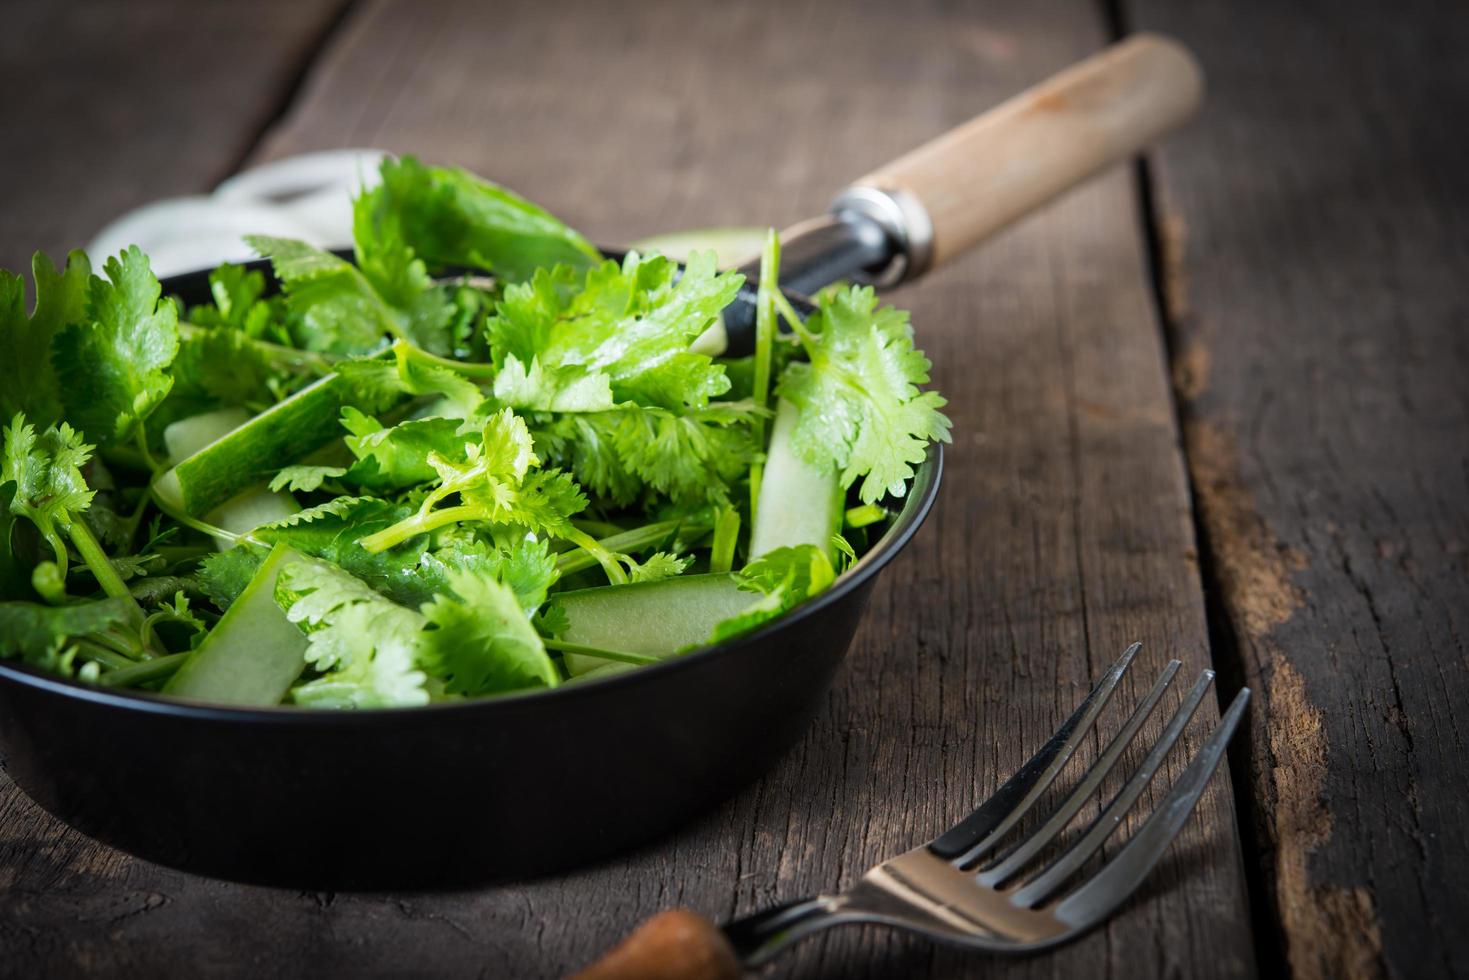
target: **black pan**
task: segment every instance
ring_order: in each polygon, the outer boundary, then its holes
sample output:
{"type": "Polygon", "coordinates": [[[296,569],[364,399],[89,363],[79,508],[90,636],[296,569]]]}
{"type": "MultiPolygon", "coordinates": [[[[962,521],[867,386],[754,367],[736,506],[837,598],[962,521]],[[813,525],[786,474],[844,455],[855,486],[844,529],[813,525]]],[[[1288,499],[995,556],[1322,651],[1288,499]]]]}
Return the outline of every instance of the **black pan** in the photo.
{"type": "MultiPolygon", "coordinates": [[[[218,707],[87,686],[0,661],[0,749],[10,776],[45,810],[104,842],[161,864],[234,880],[317,889],[442,887],[549,872],[582,864],[658,836],[729,795],[769,767],[805,729],[848,647],[878,572],[907,542],[927,514],[938,489],[942,454],[934,447],[900,512],[879,542],[828,591],[784,619],[739,640],[602,680],[544,691],[412,709],[346,712],[218,707]]],[[[164,279],[163,289],[192,305],[210,299],[205,272],[164,279]]],[[[740,313],[732,309],[732,337],[739,338],[740,313]]]]}
{"type": "MultiPolygon", "coordinates": [[[[658,836],[726,797],[767,769],[806,728],[848,647],[879,572],[910,540],[936,499],[943,456],[936,445],[919,469],[900,512],[875,546],[825,593],[772,624],[734,641],[602,680],[546,691],[410,709],[344,712],[216,707],[89,687],[0,661],[0,756],[14,781],[50,813],[103,841],[162,864],[236,880],[314,889],[444,887],[555,871],[594,860],[658,836]]],[[[1160,38],[1124,42],[859,181],[840,195],[830,214],[784,234],[783,286],[805,293],[838,277],[871,278],[883,284],[916,277],[1183,119],[1198,96],[1197,70],[1185,52],[1160,38]]],[[[751,289],[726,312],[730,352],[749,348],[751,289]]],[[[196,304],[209,298],[204,273],[165,280],[164,289],[196,304]]]]}

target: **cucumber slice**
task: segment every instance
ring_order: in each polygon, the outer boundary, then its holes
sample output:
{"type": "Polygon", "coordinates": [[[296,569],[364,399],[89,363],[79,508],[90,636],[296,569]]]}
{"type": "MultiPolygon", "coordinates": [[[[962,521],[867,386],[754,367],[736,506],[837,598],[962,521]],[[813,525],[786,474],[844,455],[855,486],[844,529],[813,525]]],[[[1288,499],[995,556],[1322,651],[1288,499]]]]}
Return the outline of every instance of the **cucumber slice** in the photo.
{"type": "Polygon", "coordinates": [[[244,408],[230,407],[199,414],[173,422],[164,429],[163,437],[171,462],[176,463],[190,456],[248,422],[251,416],[244,408]]]}
{"type": "Polygon", "coordinates": [[[203,516],[247,488],[269,479],[284,465],[302,457],[343,433],[338,421],[342,408],[353,401],[352,385],[333,373],[305,388],[190,454],[154,481],[153,489],[166,503],[192,516],[203,516]]]}
{"type": "Polygon", "coordinates": [[[778,405],[760,487],[751,534],[750,558],[758,558],[778,548],[812,543],[835,561],[832,536],[840,532],[845,501],[837,471],[824,472],[797,455],[791,443],[799,411],[793,403],[781,398],[778,405]]]}
{"type": "MultiPolygon", "coordinates": [[[[270,491],[265,483],[246,490],[203,517],[203,521],[236,535],[244,535],[264,525],[276,523],[293,516],[303,509],[289,493],[270,491]]],[[[226,550],[234,544],[233,540],[215,536],[219,550],[226,550]]]]}
{"type": "Polygon", "coordinates": [[[289,622],[274,598],[276,580],[280,570],[306,558],[286,545],[275,546],[246,587],[185,664],[173,676],[163,688],[165,694],[197,700],[256,706],[279,704],[304,667],[307,638],[297,626],[289,622]]]}
{"type": "MultiPolygon", "coordinates": [[[[262,484],[244,491],[205,515],[204,522],[237,535],[247,533],[262,525],[281,521],[299,512],[301,507],[289,493],[270,491],[266,485],[262,484]]],[[[169,425],[164,432],[164,441],[171,459],[175,463],[192,455],[249,422],[251,415],[241,408],[224,408],[183,419],[169,425]]],[[[234,544],[232,539],[215,535],[214,540],[218,550],[226,550],[234,544]]]]}
{"type": "MultiPolygon", "coordinates": [[[[584,589],[556,594],[551,600],[565,612],[569,625],[562,638],[568,642],[607,649],[665,657],[708,641],[716,624],[747,609],[762,597],[739,589],[729,574],[707,574],[675,577],[655,582],[584,589]]],[[[568,653],[565,657],[568,672],[574,677],[614,662],[589,655],[568,653]]]]}

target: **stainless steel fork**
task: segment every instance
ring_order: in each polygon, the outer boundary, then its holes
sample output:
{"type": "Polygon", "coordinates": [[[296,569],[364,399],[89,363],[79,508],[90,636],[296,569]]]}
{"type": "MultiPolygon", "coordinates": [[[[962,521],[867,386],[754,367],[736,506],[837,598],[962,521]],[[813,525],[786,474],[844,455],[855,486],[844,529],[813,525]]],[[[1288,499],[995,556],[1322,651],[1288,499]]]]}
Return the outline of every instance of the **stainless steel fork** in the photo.
{"type": "Polygon", "coordinates": [[[798,901],[730,922],[718,932],[689,913],[667,913],[666,935],[638,938],[659,922],[656,918],[582,977],[727,975],[758,967],[807,936],[838,924],[880,923],[967,948],[1001,952],[1032,951],[1070,941],[1103,921],[1137,889],[1184,825],[1218,765],[1249,701],[1250,690],[1241,689],[1208,739],[1139,830],[1112,857],[1080,881],[1071,881],[1127,816],[1172,749],[1211,687],[1214,672],[1203,670],[1135,772],[1088,827],[1061,855],[1034,871],[1037,856],[1054,842],[1111,772],[1175,678],[1182,663],[1170,661],[1152,687],[1069,794],[1040,827],[1001,851],[1000,845],[1049,788],[1093,726],[1141,646],[1130,646],[1050,740],[992,796],[950,829],[929,842],[875,866],[848,890],[798,901]],[[675,958],[703,966],[686,974],[668,969],[675,958]],[[647,972],[654,961],[664,969],[647,972]]]}

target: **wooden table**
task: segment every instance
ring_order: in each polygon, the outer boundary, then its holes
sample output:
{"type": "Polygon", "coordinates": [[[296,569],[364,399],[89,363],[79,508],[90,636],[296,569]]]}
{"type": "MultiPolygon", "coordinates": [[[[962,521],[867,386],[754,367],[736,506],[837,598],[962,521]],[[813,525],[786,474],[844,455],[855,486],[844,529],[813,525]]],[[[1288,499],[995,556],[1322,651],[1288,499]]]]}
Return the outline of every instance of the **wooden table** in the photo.
{"type": "MultiPolygon", "coordinates": [[[[1466,741],[1469,737],[1469,191],[1464,124],[1469,112],[1469,16],[1428,3],[1237,4],[1225,0],[1001,3],[438,3],[88,4],[11,0],[0,39],[7,133],[0,156],[0,266],[21,267],[35,247],[59,253],[131,205],[207,188],[243,165],[316,148],[369,145],[466,166],[527,193],[604,243],[687,226],[786,223],[820,211],[840,183],[1135,28],[1170,31],[1198,50],[1212,85],[1203,117],[1133,170],[1119,170],[892,299],[911,310],[956,425],[944,492],[930,523],[885,579],[827,705],[803,742],[764,779],[675,835],[578,874],[459,894],[297,894],[209,881],[141,862],[91,842],[47,817],[0,775],[0,975],[553,975],[586,962],[644,915],[677,904],[720,918],[851,881],[869,862],[934,834],[996,787],[1130,639],[1147,644],[1133,697],[1168,656],[1218,671],[1221,698],[1247,683],[1257,691],[1246,738],[1148,887],[1110,925],[1064,951],[1014,962],[956,953],[873,929],[830,932],[772,968],[786,977],[1125,976],[1444,976],[1469,973],[1466,741]]],[[[1211,701],[1188,736],[1195,745],[1218,713],[1211,701]]]]}

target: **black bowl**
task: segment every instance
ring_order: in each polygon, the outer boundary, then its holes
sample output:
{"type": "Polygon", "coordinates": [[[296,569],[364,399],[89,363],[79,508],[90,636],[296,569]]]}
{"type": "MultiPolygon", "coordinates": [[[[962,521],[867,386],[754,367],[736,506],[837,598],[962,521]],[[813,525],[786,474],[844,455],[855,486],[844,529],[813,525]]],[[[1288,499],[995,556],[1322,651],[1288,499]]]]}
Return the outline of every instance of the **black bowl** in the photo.
{"type": "Polygon", "coordinates": [[[909,541],[933,505],[943,464],[937,444],[919,469],[902,510],[882,538],[827,592],[753,634],[640,669],[558,689],[407,709],[350,712],[218,707],[92,687],[0,661],[0,757],[14,782],[51,814],[98,839],[148,860],[206,875],[264,884],[331,890],[452,887],[551,872],[587,863],[661,835],[730,795],[771,766],[806,729],[852,639],[878,573],[909,541]]]}

